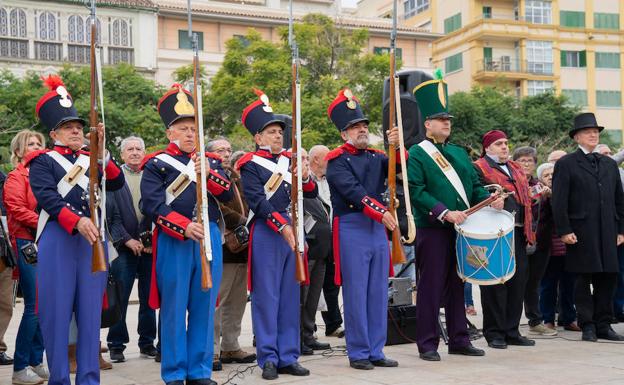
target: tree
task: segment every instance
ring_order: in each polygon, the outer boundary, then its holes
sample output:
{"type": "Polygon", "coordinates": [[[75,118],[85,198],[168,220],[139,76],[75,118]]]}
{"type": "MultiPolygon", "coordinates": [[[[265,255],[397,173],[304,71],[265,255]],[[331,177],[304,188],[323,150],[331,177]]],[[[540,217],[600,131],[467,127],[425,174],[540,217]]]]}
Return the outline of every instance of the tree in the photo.
{"type": "MultiPolygon", "coordinates": [[[[321,143],[334,147],[342,142],[338,132],[327,116],[327,108],[340,89],[347,86],[355,92],[371,122],[370,127],[373,132],[379,132],[381,127],[383,78],[388,75],[389,55],[361,54],[368,39],[368,32],[364,29],[348,31],[335,24],[331,18],[318,14],[308,14],[294,28],[301,61],[300,76],[302,87],[302,139],[304,148],[321,143]]],[[[235,136],[236,140],[251,142],[247,132],[239,128],[242,109],[258,97],[252,92],[252,86],[262,90],[268,95],[275,113],[291,114],[291,50],[288,44],[288,30],[285,26],[279,30],[281,42],[276,44],[262,39],[257,31],[250,29],[244,39],[236,38],[229,40],[226,44],[227,49],[223,65],[212,81],[211,86],[204,100],[205,124],[211,135],[235,136]],[[238,136],[246,134],[246,139],[238,136]]]]}
{"type": "Polygon", "coordinates": [[[578,112],[578,108],[568,104],[565,96],[558,96],[551,92],[523,98],[519,100],[513,95],[510,89],[498,86],[490,86],[482,87],[476,86],[469,92],[457,92],[449,97],[450,113],[454,115],[452,141],[468,148],[474,158],[481,153],[481,136],[489,130],[498,129],[507,133],[513,146],[528,145],[537,148],[539,155],[543,157],[554,149],[569,149],[573,148],[573,142],[569,139],[568,132],[572,126],[574,117],[578,112]]]}
{"type": "MultiPolygon", "coordinates": [[[[164,128],[156,109],[158,99],[166,90],[151,80],[146,78],[132,66],[121,64],[103,69],[103,78],[104,108],[109,148],[113,153],[117,153],[116,147],[124,137],[131,135],[141,136],[145,141],[147,146],[155,146],[163,144],[166,140],[164,136],[164,128]]],[[[0,76],[0,146],[7,147],[15,133],[22,129],[32,127],[48,136],[47,130],[41,126],[35,114],[36,103],[48,90],[44,87],[39,74],[30,71],[21,80],[7,71],[1,71],[0,76]]],[[[89,68],[64,66],[59,73],[72,97],[79,115],[86,118],[89,112],[90,76],[89,68]]],[[[3,156],[2,162],[8,162],[3,156]]]]}

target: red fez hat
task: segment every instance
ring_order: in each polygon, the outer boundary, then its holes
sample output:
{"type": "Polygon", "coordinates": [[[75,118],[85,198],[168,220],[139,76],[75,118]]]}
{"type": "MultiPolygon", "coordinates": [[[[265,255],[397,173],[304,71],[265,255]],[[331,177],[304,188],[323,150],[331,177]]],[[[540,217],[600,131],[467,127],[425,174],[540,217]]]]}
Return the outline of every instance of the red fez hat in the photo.
{"type": "Polygon", "coordinates": [[[485,149],[498,140],[502,139],[507,138],[507,136],[503,131],[497,130],[491,130],[484,134],[482,138],[482,146],[483,148],[482,153],[482,157],[485,153],[485,149]]]}

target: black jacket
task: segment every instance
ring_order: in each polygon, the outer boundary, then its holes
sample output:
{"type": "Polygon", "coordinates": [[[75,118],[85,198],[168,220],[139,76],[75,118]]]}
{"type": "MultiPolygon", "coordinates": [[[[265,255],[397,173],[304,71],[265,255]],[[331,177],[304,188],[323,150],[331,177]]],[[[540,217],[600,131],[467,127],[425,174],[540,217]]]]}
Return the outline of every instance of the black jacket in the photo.
{"type": "Polygon", "coordinates": [[[304,198],[304,211],[306,216],[311,216],[316,222],[310,231],[306,233],[306,239],[308,246],[308,259],[313,260],[320,259],[328,259],[332,252],[332,237],[330,220],[329,216],[330,208],[324,204],[320,198],[304,198]]]}
{"type": "Polygon", "coordinates": [[[131,239],[139,239],[139,234],[143,232],[151,230],[151,221],[145,216],[141,224],[137,219],[130,190],[126,182],[121,189],[107,192],[106,207],[106,212],[108,227],[113,245],[120,251],[124,250],[129,251],[124,243],[131,239]]]}
{"type": "Polygon", "coordinates": [[[597,171],[592,163],[591,159],[580,150],[562,157],[554,166],[552,206],[556,230],[559,237],[574,232],[578,240],[577,244],[567,246],[566,270],[577,273],[618,272],[618,262],[616,240],[618,234],[624,234],[624,194],[617,165],[611,158],[596,154],[597,171]]]}

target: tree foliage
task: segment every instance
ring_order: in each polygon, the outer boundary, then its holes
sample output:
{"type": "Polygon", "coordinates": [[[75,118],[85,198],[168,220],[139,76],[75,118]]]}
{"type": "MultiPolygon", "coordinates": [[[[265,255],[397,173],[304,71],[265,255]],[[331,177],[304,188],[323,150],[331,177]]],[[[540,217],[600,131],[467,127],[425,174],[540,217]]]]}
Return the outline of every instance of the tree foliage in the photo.
{"type": "Polygon", "coordinates": [[[538,149],[538,153],[543,157],[554,149],[569,149],[573,148],[573,142],[569,139],[568,132],[572,127],[574,115],[578,113],[578,108],[569,104],[565,96],[558,96],[551,92],[523,98],[519,100],[507,89],[496,86],[475,87],[469,92],[457,92],[449,97],[450,113],[454,115],[452,141],[465,146],[470,149],[472,156],[478,156],[481,151],[481,139],[483,134],[490,130],[498,129],[507,133],[512,147],[526,145],[532,146],[538,149]]]}

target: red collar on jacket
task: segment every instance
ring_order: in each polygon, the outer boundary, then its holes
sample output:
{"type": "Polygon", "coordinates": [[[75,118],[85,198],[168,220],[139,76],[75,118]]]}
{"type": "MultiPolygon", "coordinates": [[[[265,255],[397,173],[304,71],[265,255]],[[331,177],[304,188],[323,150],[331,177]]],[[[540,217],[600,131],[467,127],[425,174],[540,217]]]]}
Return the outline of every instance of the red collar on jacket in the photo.
{"type": "Polygon", "coordinates": [[[182,155],[186,156],[190,158],[193,155],[194,151],[189,153],[187,153],[183,151],[179,148],[177,144],[176,144],[172,142],[166,147],[165,152],[171,155],[178,156],[182,156],[182,155]]]}
{"type": "Polygon", "coordinates": [[[54,145],[53,150],[63,155],[81,154],[85,154],[88,155],[88,151],[79,150],[75,151],[70,148],[66,146],[60,145],[54,145]]]}

